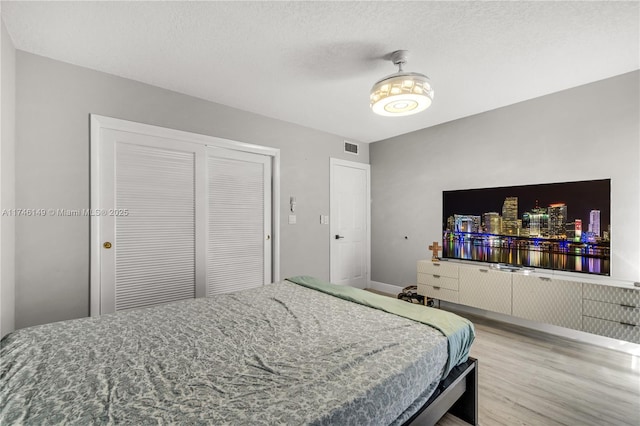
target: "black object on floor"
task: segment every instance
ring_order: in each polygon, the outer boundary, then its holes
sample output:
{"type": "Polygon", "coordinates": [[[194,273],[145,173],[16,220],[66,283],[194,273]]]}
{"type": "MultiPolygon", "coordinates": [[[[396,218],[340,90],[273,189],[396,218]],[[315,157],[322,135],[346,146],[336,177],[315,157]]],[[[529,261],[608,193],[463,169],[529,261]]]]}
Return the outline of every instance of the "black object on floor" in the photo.
{"type": "Polygon", "coordinates": [[[425,296],[421,295],[417,293],[417,286],[413,285],[412,286],[408,286],[403,289],[401,293],[398,294],[397,298],[411,303],[424,304],[425,296]]]}

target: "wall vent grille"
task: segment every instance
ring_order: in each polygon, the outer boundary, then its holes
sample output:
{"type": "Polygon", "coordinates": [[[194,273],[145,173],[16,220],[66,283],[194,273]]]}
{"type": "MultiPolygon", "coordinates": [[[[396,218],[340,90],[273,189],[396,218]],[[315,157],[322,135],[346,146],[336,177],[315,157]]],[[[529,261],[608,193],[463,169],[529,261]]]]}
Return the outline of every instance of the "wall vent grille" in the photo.
{"type": "Polygon", "coordinates": [[[359,155],[359,145],[351,142],[344,141],[344,152],[353,154],[358,155],[359,155]]]}

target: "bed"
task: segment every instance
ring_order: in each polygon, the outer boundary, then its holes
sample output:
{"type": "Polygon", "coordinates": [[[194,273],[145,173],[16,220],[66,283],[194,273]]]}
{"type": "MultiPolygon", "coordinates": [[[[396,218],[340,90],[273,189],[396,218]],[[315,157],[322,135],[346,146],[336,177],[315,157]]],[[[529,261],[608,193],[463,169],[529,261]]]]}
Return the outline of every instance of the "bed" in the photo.
{"type": "Polygon", "coordinates": [[[475,334],[471,322],[447,312],[408,303],[357,289],[325,283],[310,277],[298,277],[246,291],[93,317],[42,325],[12,332],[0,342],[0,424],[124,424],[257,425],[261,424],[372,425],[432,424],[453,405],[468,422],[475,423],[477,363],[467,355],[475,334]]]}

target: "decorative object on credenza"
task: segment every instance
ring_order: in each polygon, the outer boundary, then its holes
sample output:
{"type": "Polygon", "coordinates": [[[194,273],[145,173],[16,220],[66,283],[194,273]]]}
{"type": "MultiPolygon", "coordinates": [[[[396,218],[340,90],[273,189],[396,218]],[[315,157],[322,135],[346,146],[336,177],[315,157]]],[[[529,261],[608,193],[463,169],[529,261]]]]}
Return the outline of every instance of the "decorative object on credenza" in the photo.
{"type": "Polygon", "coordinates": [[[442,248],[437,241],[435,241],[428,247],[432,252],[432,256],[431,260],[434,262],[441,260],[438,256],[439,251],[443,250],[442,249],[442,248]]]}

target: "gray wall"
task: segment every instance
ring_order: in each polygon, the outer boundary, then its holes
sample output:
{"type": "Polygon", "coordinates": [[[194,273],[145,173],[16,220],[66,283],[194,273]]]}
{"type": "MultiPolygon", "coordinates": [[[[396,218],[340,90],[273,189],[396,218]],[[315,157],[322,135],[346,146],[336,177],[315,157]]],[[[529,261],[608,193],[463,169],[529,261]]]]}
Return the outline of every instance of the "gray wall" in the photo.
{"type": "MultiPolygon", "coordinates": [[[[1,189],[0,210],[15,208],[15,86],[16,52],[9,35],[6,30],[4,22],[0,20],[1,32],[1,84],[0,93],[1,103],[0,132],[1,136],[0,153],[0,185],[1,189]]],[[[1,219],[0,230],[0,338],[14,329],[15,253],[15,217],[3,215],[1,219]]]]}
{"type": "MultiPolygon", "coordinates": [[[[369,163],[368,146],[362,143],[360,157],[343,153],[343,138],[311,129],[227,107],[144,84],[18,51],[17,56],[17,97],[16,204],[21,207],[79,209],[89,207],[90,193],[89,174],[89,113],[97,114],[281,149],[281,278],[298,274],[308,274],[329,280],[329,225],[319,225],[319,214],[329,214],[329,157],[369,163]],[[297,196],[297,225],[286,224],[290,195],[297,196]]],[[[87,316],[89,312],[89,218],[73,217],[19,217],[16,224],[16,327],[87,316]]]]}
{"type": "Polygon", "coordinates": [[[372,180],[372,280],[402,286],[416,282],[416,260],[430,258],[429,243],[441,240],[442,190],[450,190],[611,178],[612,226],[612,277],[623,280],[640,280],[640,130],[639,85],[640,71],[619,76],[429,128],[370,144],[372,180]]]}

